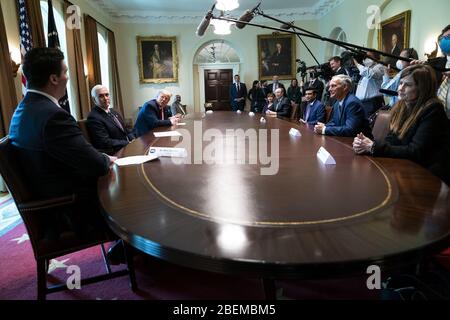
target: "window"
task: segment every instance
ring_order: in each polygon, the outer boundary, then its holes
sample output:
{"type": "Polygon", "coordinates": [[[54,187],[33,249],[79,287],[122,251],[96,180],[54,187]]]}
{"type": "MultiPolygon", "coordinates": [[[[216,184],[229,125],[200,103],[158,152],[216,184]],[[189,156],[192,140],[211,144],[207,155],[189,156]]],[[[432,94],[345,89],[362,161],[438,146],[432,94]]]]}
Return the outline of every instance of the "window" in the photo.
{"type": "MultiPolygon", "coordinates": [[[[65,23],[62,12],[63,12],[62,3],[59,1],[53,1],[53,10],[55,21],[60,43],[60,49],[64,54],[66,63],[69,65],[66,37],[65,28],[65,23]]],[[[46,1],[40,1],[41,11],[43,21],[44,33],[46,35],[48,34],[48,2],[46,1]]],[[[67,86],[68,95],[71,113],[71,114],[76,116],[77,113],[75,103],[76,100],[73,95],[73,91],[71,87],[70,72],[69,73],[69,82],[67,86]]],[[[48,41],[47,36],[45,38],[47,46],[48,45],[48,41]]]]}
{"type": "Polygon", "coordinates": [[[101,74],[102,84],[108,88],[110,92],[111,106],[114,106],[113,94],[111,94],[111,90],[110,83],[111,85],[110,63],[109,50],[108,43],[107,30],[103,27],[97,23],[99,49],[100,63],[101,74]]]}

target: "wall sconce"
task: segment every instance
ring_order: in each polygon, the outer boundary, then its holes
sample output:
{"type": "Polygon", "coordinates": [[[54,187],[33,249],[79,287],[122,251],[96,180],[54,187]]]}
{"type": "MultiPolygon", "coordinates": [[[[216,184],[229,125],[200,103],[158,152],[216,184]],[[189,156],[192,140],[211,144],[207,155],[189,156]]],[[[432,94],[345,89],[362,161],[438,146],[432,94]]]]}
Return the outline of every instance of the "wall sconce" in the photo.
{"type": "Polygon", "coordinates": [[[84,73],[86,79],[88,76],[88,69],[87,65],[84,65],[84,73]]]}
{"type": "Polygon", "coordinates": [[[438,35],[430,37],[426,40],[424,48],[425,56],[427,56],[428,59],[434,58],[437,56],[439,49],[438,43],[436,42],[438,37],[438,35]]]}
{"type": "Polygon", "coordinates": [[[14,49],[11,53],[10,51],[11,63],[11,64],[13,71],[13,76],[16,77],[21,64],[21,55],[19,50],[18,49],[14,49]]]}

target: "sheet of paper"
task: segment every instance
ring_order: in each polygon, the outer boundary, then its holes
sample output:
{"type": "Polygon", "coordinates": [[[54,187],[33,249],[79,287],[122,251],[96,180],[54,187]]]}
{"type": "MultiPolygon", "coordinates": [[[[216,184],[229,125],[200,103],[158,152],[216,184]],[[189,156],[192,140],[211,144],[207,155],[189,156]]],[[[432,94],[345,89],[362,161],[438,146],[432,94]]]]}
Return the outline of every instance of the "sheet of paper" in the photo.
{"type": "Polygon", "coordinates": [[[151,154],[153,155],[147,155],[135,156],[120,158],[113,162],[119,166],[136,165],[140,164],[157,159],[158,155],[151,154]]]}
{"type": "Polygon", "coordinates": [[[154,136],[158,138],[163,137],[182,136],[181,135],[178,131],[168,131],[164,132],[154,132],[154,136]]]}
{"type": "Polygon", "coordinates": [[[176,125],[180,126],[184,126],[187,124],[185,123],[179,123],[176,125]]]}

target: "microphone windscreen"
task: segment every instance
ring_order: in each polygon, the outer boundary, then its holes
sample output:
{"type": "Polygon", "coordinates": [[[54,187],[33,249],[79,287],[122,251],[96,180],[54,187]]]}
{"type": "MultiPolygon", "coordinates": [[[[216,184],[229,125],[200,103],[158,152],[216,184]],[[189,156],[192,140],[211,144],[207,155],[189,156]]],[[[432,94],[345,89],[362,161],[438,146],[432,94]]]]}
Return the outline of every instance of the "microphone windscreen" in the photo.
{"type": "Polygon", "coordinates": [[[397,91],[382,89],[380,89],[379,92],[386,95],[391,96],[398,96],[398,92],[397,91]]]}
{"type": "Polygon", "coordinates": [[[203,36],[207,29],[210,23],[210,19],[211,19],[208,15],[206,16],[205,16],[199,25],[196,31],[197,36],[201,37],[202,36],[203,36]]]}
{"type": "Polygon", "coordinates": [[[247,25],[241,22],[249,22],[253,19],[254,15],[253,11],[247,10],[239,19],[240,22],[237,23],[236,22],[236,26],[238,29],[242,29],[247,25]]]}

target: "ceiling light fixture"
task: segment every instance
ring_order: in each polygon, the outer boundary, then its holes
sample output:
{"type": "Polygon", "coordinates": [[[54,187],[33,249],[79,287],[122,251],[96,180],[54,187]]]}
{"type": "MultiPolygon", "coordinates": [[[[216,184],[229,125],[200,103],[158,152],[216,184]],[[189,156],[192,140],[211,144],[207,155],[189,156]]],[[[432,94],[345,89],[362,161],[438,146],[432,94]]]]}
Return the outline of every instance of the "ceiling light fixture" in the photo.
{"type": "Polygon", "coordinates": [[[219,10],[224,11],[231,11],[238,8],[239,7],[239,3],[238,0],[217,0],[216,8],[219,10]]]}

